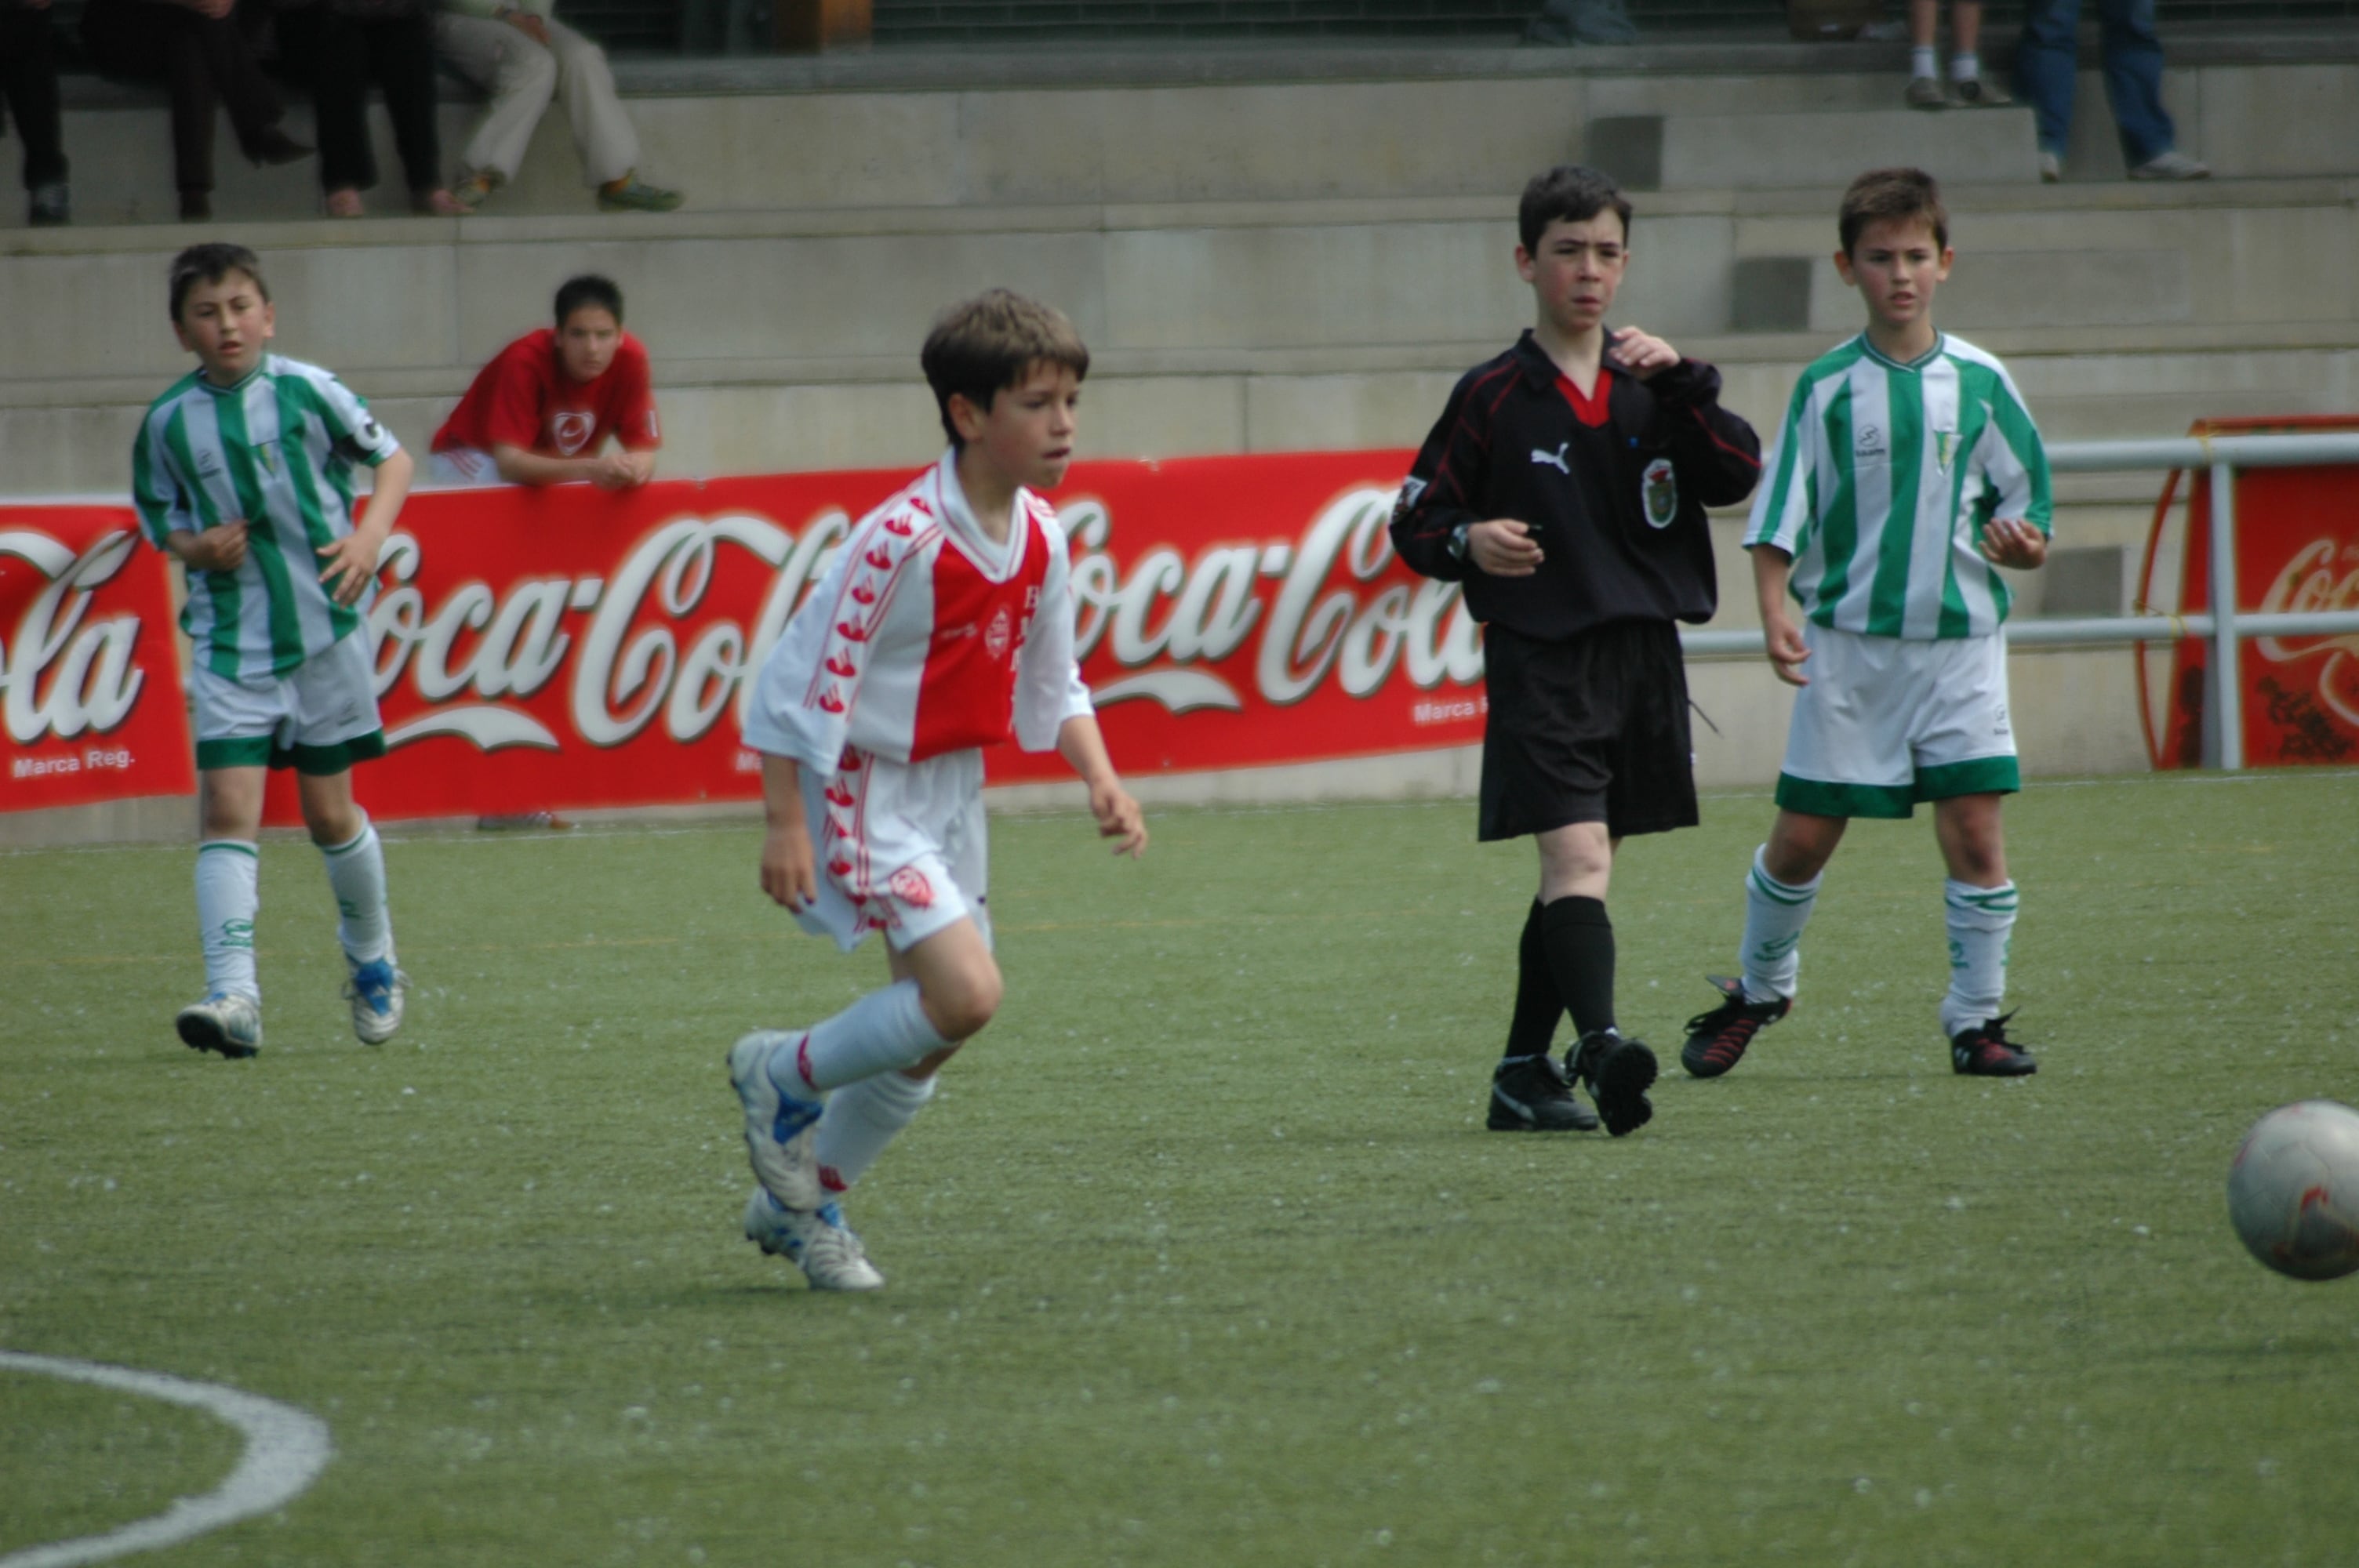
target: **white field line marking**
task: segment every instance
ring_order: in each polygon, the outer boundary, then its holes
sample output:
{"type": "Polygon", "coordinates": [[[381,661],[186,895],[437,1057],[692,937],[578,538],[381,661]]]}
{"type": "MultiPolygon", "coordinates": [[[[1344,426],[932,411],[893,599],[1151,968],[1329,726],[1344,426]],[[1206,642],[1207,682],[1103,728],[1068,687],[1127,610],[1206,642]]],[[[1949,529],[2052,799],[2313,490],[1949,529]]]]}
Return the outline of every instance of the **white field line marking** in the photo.
{"type": "Polygon", "coordinates": [[[207,1531],[277,1509],[307,1489],[333,1455],[328,1424],[302,1410],[225,1387],[71,1359],[0,1350],[0,1370],[23,1371],[90,1383],[200,1409],[240,1429],[248,1440],[239,1464],[222,1485],[201,1497],[178,1498],[165,1513],[101,1535],[27,1548],[0,1557],[0,1568],[65,1568],[173,1545],[207,1531]]]}

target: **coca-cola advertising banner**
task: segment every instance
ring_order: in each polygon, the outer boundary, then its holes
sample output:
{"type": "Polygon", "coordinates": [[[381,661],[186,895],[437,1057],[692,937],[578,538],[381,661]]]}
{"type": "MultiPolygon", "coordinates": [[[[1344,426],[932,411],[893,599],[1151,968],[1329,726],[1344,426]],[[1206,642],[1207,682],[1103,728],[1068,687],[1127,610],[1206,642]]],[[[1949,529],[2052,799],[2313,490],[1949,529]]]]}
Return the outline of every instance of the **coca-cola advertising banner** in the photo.
{"type": "MultiPolygon", "coordinates": [[[[385,819],[757,798],[759,759],[738,744],[743,704],[762,659],[858,517],[912,477],[896,470],[659,483],[618,495],[582,487],[452,491],[413,495],[384,552],[379,593],[369,620],[389,755],[362,771],[359,794],[385,819]]],[[[1115,762],[1129,774],[1233,768],[1446,747],[1480,739],[1483,711],[1480,637],[1454,587],[1417,579],[1392,556],[1386,528],[1408,451],[1077,464],[1054,499],[1071,538],[1079,652],[1115,762]]],[[[1054,754],[1027,755],[1007,745],[990,753],[990,778],[999,784],[1070,776],[1054,754]]],[[[273,778],[266,820],[298,820],[291,778],[273,778]]],[[[176,688],[168,655],[148,676],[176,688]]]]}
{"type": "Polygon", "coordinates": [[[192,752],[178,668],[167,580],[127,506],[0,505],[0,809],[16,811],[142,796],[186,795],[193,788],[192,752]]]}
{"type": "MultiPolygon", "coordinates": [[[[2359,470],[2344,467],[2243,469],[2234,476],[2235,569],[2240,613],[2274,613],[2359,610],[2359,470]]],[[[2347,635],[2254,638],[2243,643],[2239,671],[2245,760],[2253,766],[2349,762],[2359,758],[2359,637],[2347,635]]],[[[2161,726],[2148,736],[2152,758],[2160,768],[2202,765],[2205,690],[2212,649],[2207,641],[2189,638],[2174,644],[2161,726]]],[[[2210,488],[2199,471],[2190,491],[2176,607],[2184,611],[2212,607],[2210,488]]],[[[2190,432],[2199,436],[2359,429],[2359,418],[2315,417],[2203,421],[2190,432]]],[[[2140,602],[2149,602],[2171,497],[2167,487],[2148,546],[2140,602]]]]}

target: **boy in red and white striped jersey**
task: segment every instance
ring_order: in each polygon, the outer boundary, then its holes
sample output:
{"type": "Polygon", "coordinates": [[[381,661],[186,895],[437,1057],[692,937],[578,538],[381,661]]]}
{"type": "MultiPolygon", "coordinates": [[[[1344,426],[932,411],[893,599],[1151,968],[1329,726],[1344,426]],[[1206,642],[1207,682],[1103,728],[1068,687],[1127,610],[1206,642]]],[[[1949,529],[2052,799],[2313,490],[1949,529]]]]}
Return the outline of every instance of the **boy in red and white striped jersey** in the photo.
{"type": "Polygon", "coordinates": [[[1013,738],[1027,751],[1057,750],[1085,782],[1100,833],[1135,859],[1147,843],[1141,813],[1112,767],[1075,663],[1066,535],[1041,492],[1061,482],[1070,461],[1087,351],[1062,313],[999,289],[948,311],[929,335],[921,359],[952,446],[944,458],[856,525],[763,664],[745,729],[745,744],[763,755],[766,832],[759,872],[763,892],[847,951],[882,931],[892,983],[809,1030],[756,1030],[736,1042],[729,1059],[758,1186],[745,1213],[747,1238],[799,1264],[816,1289],[872,1289],[883,1284],[835,1203],[930,1098],[937,1071],[995,1011],[1002,991],[984,903],[987,860],[981,748],[1013,738]]]}

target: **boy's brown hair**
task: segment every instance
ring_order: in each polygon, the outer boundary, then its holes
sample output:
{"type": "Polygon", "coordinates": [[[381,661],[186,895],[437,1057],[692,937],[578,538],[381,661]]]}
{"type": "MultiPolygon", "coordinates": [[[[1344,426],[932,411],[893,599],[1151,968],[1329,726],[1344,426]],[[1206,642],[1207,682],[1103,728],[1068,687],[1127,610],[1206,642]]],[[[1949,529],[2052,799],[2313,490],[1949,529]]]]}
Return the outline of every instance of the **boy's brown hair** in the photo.
{"type": "Polygon", "coordinates": [[[1930,224],[1939,248],[1948,249],[1947,214],[1935,178],[1926,171],[1913,168],[1890,168],[1870,170],[1853,180],[1843,200],[1839,222],[1843,252],[1851,255],[1861,234],[1871,222],[1920,220],[1930,224]]]}
{"type": "Polygon", "coordinates": [[[177,325],[187,297],[198,285],[218,283],[233,272],[243,272],[251,279],[266,304],[270,300],[270,291],[255,253],[240,244],[215,242],[189,246],[173,258],[168,274],[170,318],[177,325]]]}
{"type": "Polygon", "coordinates": [[[1611,176],[1582,165],[1558,165],[1530,178],[1519,199],[1518,232],[1525,253],[1535,253],[1544,232],[1551,222],[1583,222],[1610,209],[1620,218],[1626,244],[1633,217],[1633,207],[1611,176]]]}
{"type": "Polygon", "coordinates": [[[920,352],[924,373],[936,398],[942,425],[954,448],[963,444],[948,410],[951,396],[961,394],[980,409],[988,411],[998,392],[1019,385],[1036,367],[1044,363],[1071,369],[1078,379],[1086,378],[1091,357],[1075,327],[1060,310],[999,287],[949,308],[938,318],[920,352]]]}

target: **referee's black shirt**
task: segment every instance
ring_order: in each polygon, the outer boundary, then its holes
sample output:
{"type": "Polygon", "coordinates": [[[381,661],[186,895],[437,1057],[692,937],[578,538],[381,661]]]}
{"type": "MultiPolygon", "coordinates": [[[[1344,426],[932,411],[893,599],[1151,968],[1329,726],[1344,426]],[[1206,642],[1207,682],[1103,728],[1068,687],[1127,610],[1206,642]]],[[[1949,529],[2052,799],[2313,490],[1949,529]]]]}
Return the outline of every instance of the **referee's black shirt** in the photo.
{"type": "Polygon", "coordinates": [[[1389,527],[1395,548],[1410,568],[1434,579],[1462,581],[1471,613],[1535,639],[1562,642],[1604,623],[1636,620],[1704,622],[1716,608],[1716,577],[1705,506],[1735,504],[1750,494],[1759,476],[1759,439],[1747,423],[1718,405],[1721,377],[1712,365],[1686,359],[1641,383],[1607,353],[1593,397],[1584,400],[1527,330],[1513,348],[1463,375],[1419,452],[1389,527]],[[1456,526],[1501,517],[1530,524],[1545,559],[1532,577],[1498,579],[1448,548],[1456,526]]]}

